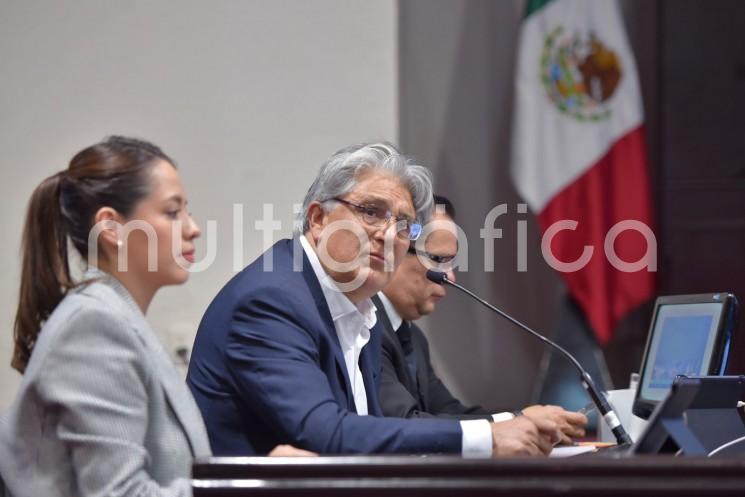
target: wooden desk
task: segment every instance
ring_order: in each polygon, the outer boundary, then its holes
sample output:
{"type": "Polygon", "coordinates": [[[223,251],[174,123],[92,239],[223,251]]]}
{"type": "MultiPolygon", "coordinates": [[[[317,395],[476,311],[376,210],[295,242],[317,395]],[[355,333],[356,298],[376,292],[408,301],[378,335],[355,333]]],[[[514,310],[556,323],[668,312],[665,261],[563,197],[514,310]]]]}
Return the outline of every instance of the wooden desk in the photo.
{"type": "Polygon", "coordinates": [[[730,495],[745,496],[745,457],[709,459],[663,456],[646,456],[631,458],[617,458],[589,455],[563,459],[532,458],[518,459],[472,459],[444,456],[367,456],[300,458],[215,458],[195,462],[193,470],[194,497],[208,497],[254,495],[308,496],[312,495],[361,497],[374,496],[394,497],[399,496],[537,496],[560,495],[606,497],[627,495],[640,496],[709,496],[730,495]]]}

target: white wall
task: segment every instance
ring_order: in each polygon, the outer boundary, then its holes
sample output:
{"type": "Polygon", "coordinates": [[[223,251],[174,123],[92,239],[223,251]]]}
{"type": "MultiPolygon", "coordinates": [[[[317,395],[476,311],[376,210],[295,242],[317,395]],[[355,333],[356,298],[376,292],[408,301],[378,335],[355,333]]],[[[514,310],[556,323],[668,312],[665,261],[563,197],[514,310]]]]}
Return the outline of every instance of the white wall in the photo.
{"type": "MultiPolygon", "coordinates": [[[[252,223],[261,216],[263,203],[274,202],[276,216],[284,225],[274,238],[291,233],[292,204],[301,200],[323,159],[342,146],[370,139],[396,140],[397,132],[397,91],[396,0],[316,0],[106,1],[0,0],[0,226],[4,235],[0,255],[4,269],[0,285],[0,408],[9,405],[21,377],[9,367],[19,272],[19,250],[23,212],[31,191],[43,178],[65,167],[74,153],[110,134],[131,134],[154,141],[178,162],[195,217],[205,229],[207,220],[218,221],[217,260],[210,270],[193,276],[185,286],[165,289],[156,297],[148,317],[169,346],[175,340],[191,340],[205,308],[219,288],[233,273],[232,204],[244,203],[244,263],[248,263],[262,251],[262,242],[252,223]]],[[[205,254],[206,235],[197,248],[205,254]]]]}

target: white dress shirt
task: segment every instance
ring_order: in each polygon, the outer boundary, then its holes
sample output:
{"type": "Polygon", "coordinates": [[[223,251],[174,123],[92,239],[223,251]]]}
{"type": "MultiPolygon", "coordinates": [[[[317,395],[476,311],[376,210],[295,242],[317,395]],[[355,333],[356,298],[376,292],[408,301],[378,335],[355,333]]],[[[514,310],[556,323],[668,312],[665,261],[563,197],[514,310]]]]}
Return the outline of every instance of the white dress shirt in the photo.
{"type": "Polygon", "coordinates": [[[368,415],[368,408],[366,390],[359,364],[359,359],[362,348],[367,344],[370,338],[370,330],[376,323],[377,319],[375,306],[370,299],[366,299],[355,305],[339,289],[335,282],[324,270],[317,255],[304,235],[300,235],[300,242],[310,262],[312,268],[320,284],[329,309],[342,350],[355,404],[357,415],[368,415]]]}
{"type": "MultiPolygon", "coordinates": [[[[463,455],[474,456],[487,455],[491,455],[492,451],[492,433],[488,420],[481,420],[461,420],[460,423],[462,431],[462,449],[463,455]]],[[[394,330],[398,330],[402,323],[403,319],[396,310],[392,303],[383,292],[379,292],[378,296],[383,304],[384,310],[394,330]]],[[[505,421],[514,418],[514,414],[507,412],[491,414],[494,422],[505,421]]]]}

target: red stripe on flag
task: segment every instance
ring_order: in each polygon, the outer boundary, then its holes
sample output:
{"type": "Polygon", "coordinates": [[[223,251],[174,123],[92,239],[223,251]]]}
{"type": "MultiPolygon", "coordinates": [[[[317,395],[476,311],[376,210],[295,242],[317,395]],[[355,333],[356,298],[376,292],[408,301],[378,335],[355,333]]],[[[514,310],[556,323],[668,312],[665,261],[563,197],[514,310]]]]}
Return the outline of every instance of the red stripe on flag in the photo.
{"type": "MultiPolygon", "coordinates": [[[[612,266],[606,256],[603,248],[606,235],[612,226],[623,220],[638,220],[653,229],[652,208],[649,193],[649,182],[642,125],[623,137],[590,169],[550,201],[538,217],[543,232],[556,221],[568,219],[578,221],[577,229],[558,232],[551,243],[552,252],[559,261],[570,262],[578,259],[586,245],[594,246],[594,253],[588,264],[579,271],[561,273],[572,295],[583,309],[601,346],[608,342],[618,321],[636,307],[654,296],[656,274],[645,269],[631,273],[621,271],[612,266]]],[[[635,231],[625,231],[616,238],[615,247],[618,257],[625,262],[639,261],[648,249],[643,235],[635,231]]]]}

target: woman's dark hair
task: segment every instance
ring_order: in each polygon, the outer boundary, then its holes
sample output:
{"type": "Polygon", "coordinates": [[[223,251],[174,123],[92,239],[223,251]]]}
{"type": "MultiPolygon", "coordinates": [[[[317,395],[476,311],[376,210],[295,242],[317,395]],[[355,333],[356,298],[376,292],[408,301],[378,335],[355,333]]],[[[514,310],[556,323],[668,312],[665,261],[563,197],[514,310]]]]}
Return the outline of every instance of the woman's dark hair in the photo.
{"type": "Polygon", "coordinates": [[[18,306],[14,326],[14,350],[11,366],[22,373],[25,371],[41,327],[68,291],[76,285],[71,279],[68,259],[68,240],[84,259],[88,257],[88,237],[98,210],[103,207],[111,207],[126,218],[130,215],[138,202],[148,195],[150,188],[150,167],[159,160],[174,163],[159,147],[142,140],[117,136],[112,136],[81,151],[72,158],[68,168],[45,179],[34,191],[29,202],[22,240],[22,271],[18,306]]]}

